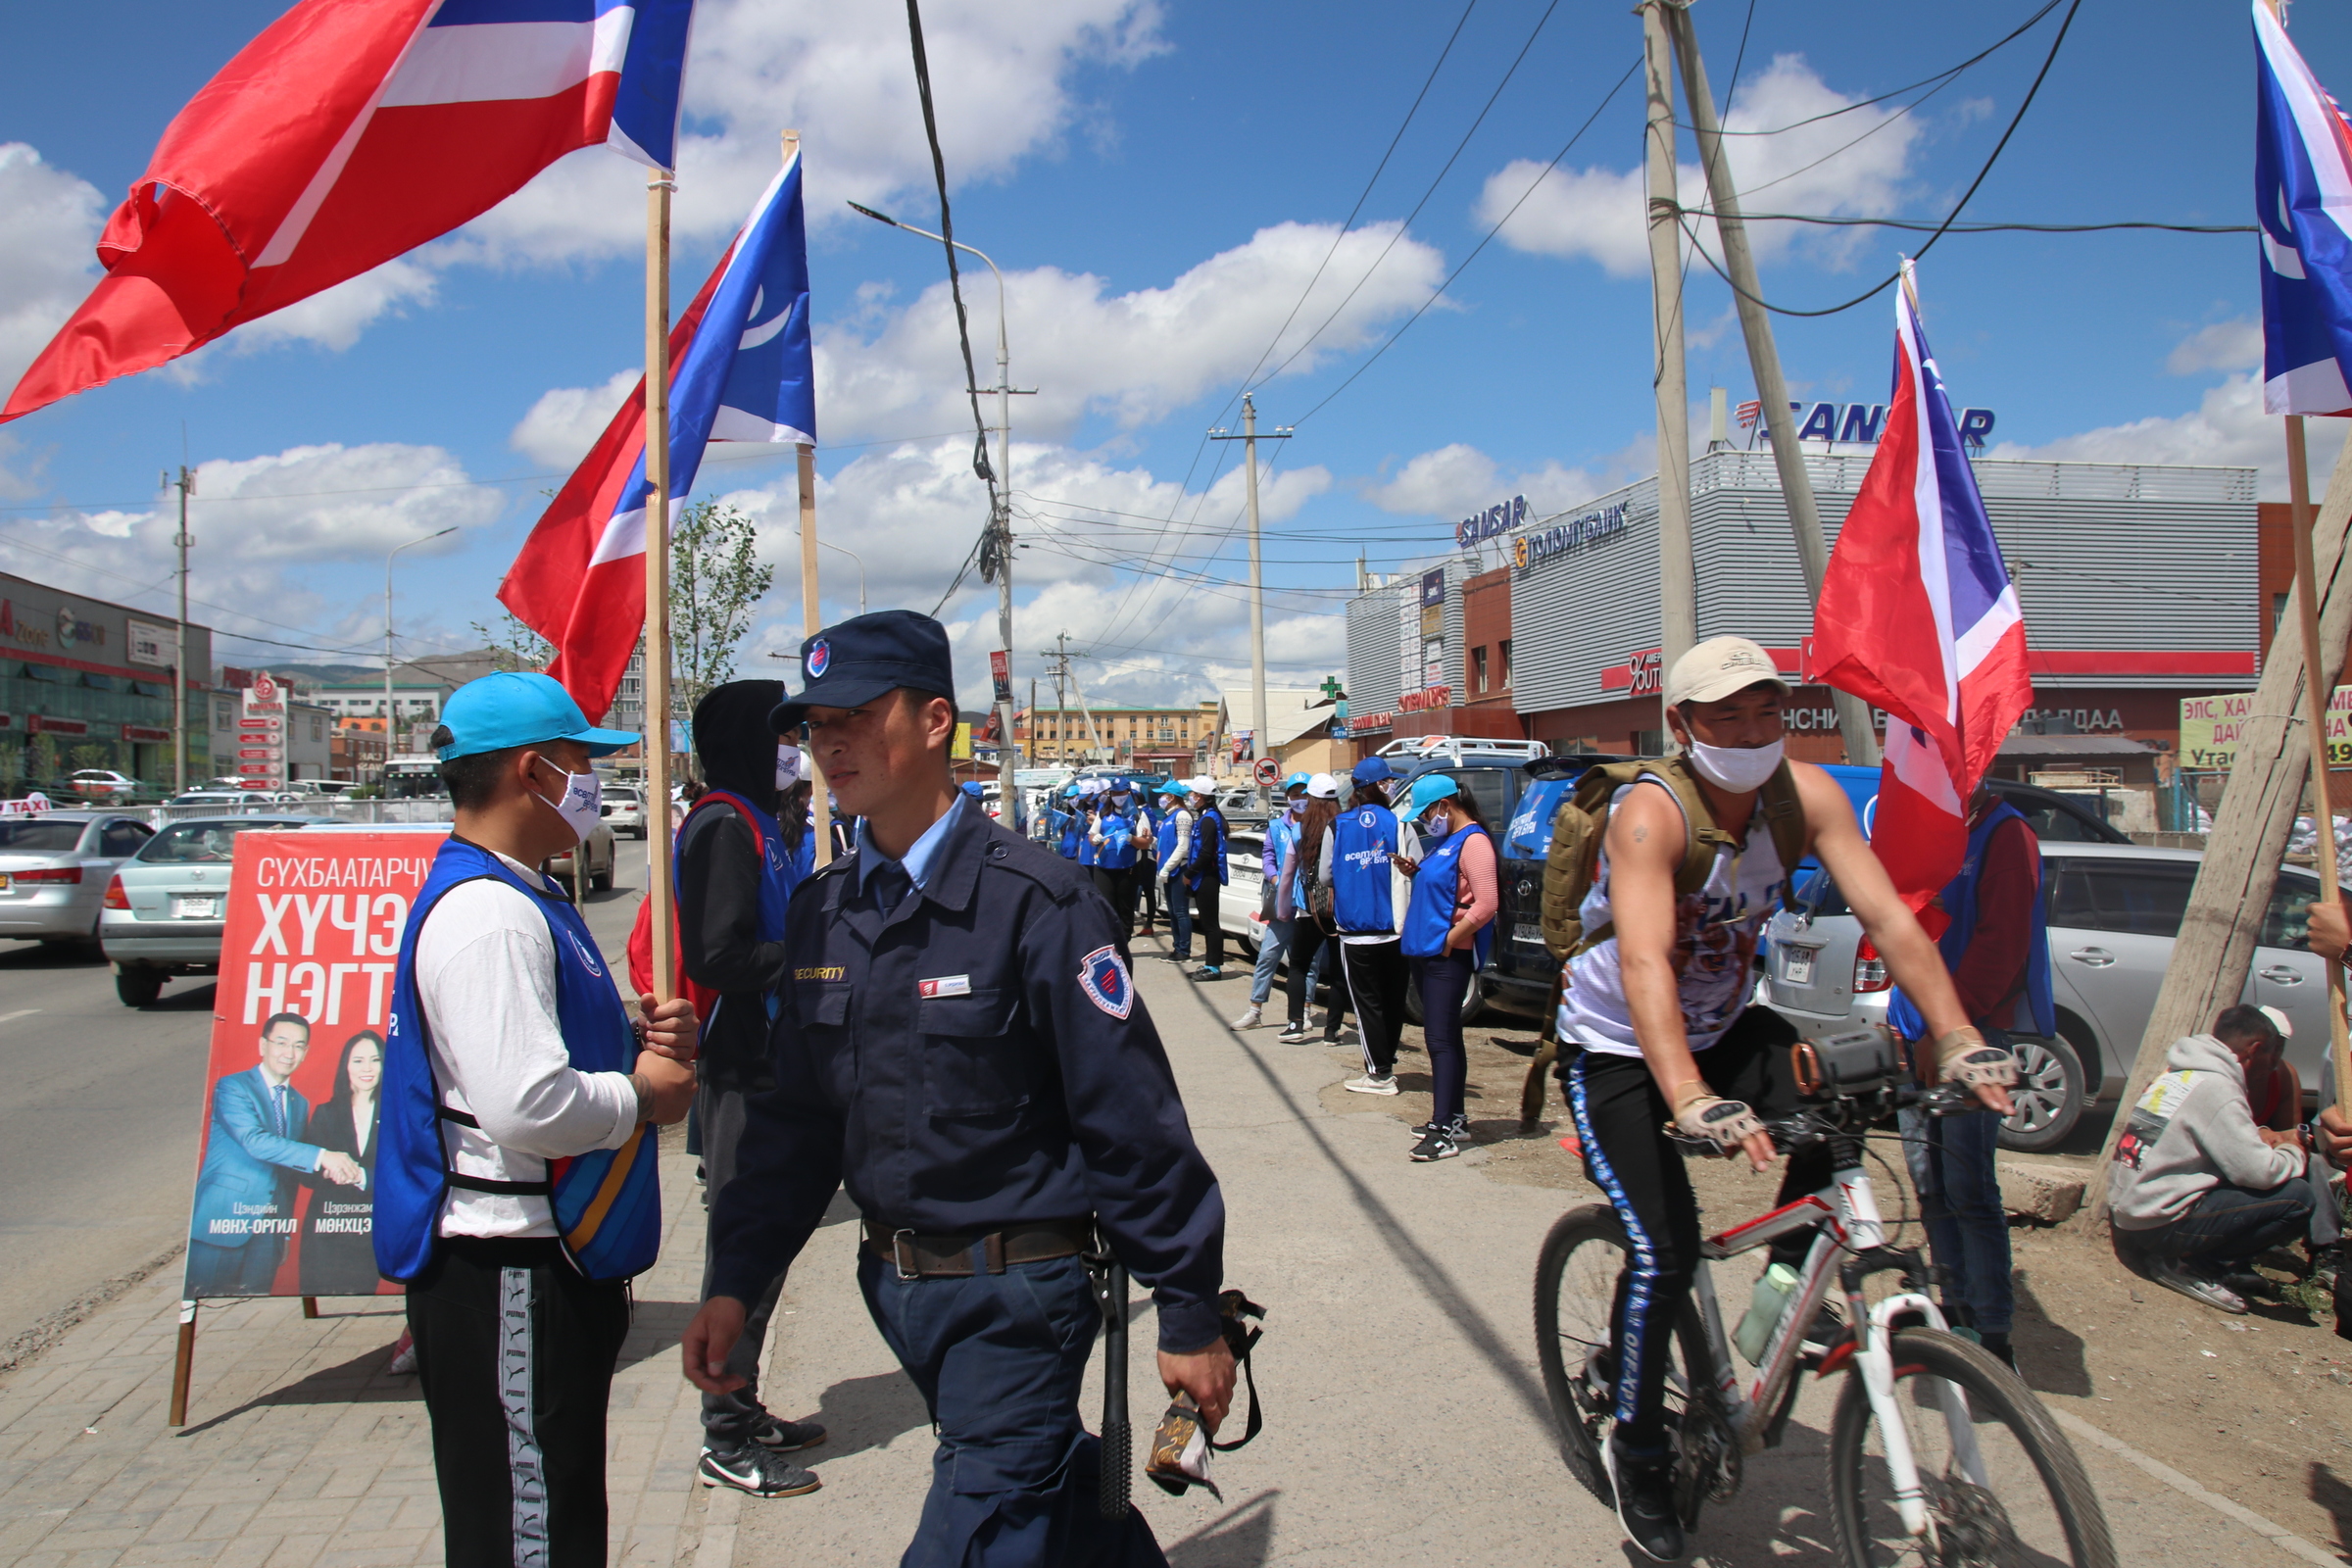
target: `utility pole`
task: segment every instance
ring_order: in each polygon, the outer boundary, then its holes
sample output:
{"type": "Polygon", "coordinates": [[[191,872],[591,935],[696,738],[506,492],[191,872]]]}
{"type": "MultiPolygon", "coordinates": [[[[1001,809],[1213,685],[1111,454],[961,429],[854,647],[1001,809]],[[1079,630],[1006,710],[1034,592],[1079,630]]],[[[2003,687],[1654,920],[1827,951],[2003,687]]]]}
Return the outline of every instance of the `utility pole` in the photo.
{"type": "MultiPolygon", "coordinates": [[[[1676,127],[1673,116],[1671,45],[1666,23],[1667,0],[1646,0],[1640,6],[1645,50],[1647,231],[1652,276],[1659,519],[1661,676],[1696,640],[1688,444],[1689,440],[1676,162],[1676,127]]],[[[1661,729],[1665,728],[1661,689],[1661,729]]]]}
{"type": "Polygon", "coordinates": [[[188,500],[195,484],[195,475],[183,464],[174,481],[167,470],[163,482],[178,490],[178,529],[172,541],[177,551],[178,603],[175,632],[173,710],[174,755],[174,794],[187,790],[188,739],[187,695],[188,552],[192,543],[187,520],[188,500]]]}
{"type": "Polygon", "coordinates": [[[1064,630],[1056,635],[1056,649],[1041,651],[1041,657],[1051,662],[1057,692],[1057,760],[1067,761],[1068,732],[1066,725],[1066,706],[1068,689],[1076,689],[1081,710],[1089,733],[1090,749],[1101,749],[1102,742],[1083,692],[1070,665],[1071,659],[1092,657],[1083,651],[1073,652],[1067,649],[1068,633],[1064,630]]]}
{"type": "Polygon", "coordinates": [[[1036,729],[1038,718],[1037,694],[1037,678],[1031,677],[1031,700],[1028,710],[1031,715],[1026,760],[1029,765],[1036,766],[1038,752],[1036,729]]]}
{"type": "MultiPolygon", "coordinates": [[[[1818,607],[1829,557],[1810,477],[1795,432],[1783,371],[1757,274],[1705,70],[1688,10],[1678,5],[1666,11],[1708,183],[1708,196],[1729,275],[1782,491],[1811,602],[1818,607]]],[[[1848,760],[1873,766],[1882,760],[1867,703],[1852,694],[1832,689],[1848,760]]],[[[1658,213],[1653,202],[1652,227],[1654,259],[1658,213]]]]}
{"type": "MultiPolygon", "coordinates": [[[[1266,694],[1258,482],[1256,444],[1259,439],[1251,395],[1245,393],[1243,401],[1244,431],[1239,437],[1219,428],[1208,432],[1211,440],[1243,440],[1246,450],[1250,607],[1252,694],[1252,760],[1264,759],[1268,754],[1268,722],[1266,694]]],[[[1286,425],[1267,432],[1263,439],[1289,439],[1295,432],[1286,425]]]]}

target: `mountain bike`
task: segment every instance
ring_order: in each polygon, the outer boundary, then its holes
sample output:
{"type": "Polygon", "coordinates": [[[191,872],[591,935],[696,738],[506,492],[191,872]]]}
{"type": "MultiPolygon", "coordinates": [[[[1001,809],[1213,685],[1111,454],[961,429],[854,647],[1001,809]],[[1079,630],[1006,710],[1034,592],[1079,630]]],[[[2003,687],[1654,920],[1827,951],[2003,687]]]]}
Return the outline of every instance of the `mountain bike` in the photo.
{"type": "MultiPolygon", "coordinates": [[[[1728,1502],[1740,1489],[1745,1458],[1782,1442],[1805,1371],[1843,1378],[1831,1425],[1828,1459],[1831,1525],[1841,1559],[1857,1568],[1892,1563],[1958,1565],[2032,1563],[2114,1568],[2115,1553],[2098,1500],[2071,1446],[2027,1385],[1984,1348],[1952,1333],[1926,1290],[1933,1277],[1916,1250],[1891,1246],[1864,1167],[1868,1130],[1906,1105],[1943,1116],[1975,1108],[1975,1100],[1952,1088],[1923,1090],[1905,1081],[1891,1039],[1874,1029],[1797,1045],[1797,1079],[1808,1102],[1793,1115],[1765,1124],[1781,1153],[1827,1141],[1836,1170],[1831,1186],[1703,1241],[1691,1295],[1676,1312],[1665,1394],[1670,1438],[1677,1454],[1677,1503],[1686,1531],[1693,1529],[1705,1501],[1728,1502]],[[1806,1228],[1816,1233],[1796,1287],[1744,1392],[1731,1356],[1709,1266],[1806,1228]],[[1846,1308],[1835,1331],[1808,1343],[1834,1282],[1846,1308]],[[1870,1302],[1863,1293],[1873,1275],[1897,1274],[1896,1292],[1870,1302]]],[[[1606,1202],[1573,1209],[1554,1224],[1542,1247],[1534,1313],[1544,1381],[1568,1468],[1605,1504],[1614,1501],[1601,1451],[1614,1402],[1615,1318],[1627,1281],[1628,1243],[1620,1217],[1606,1202]]],[[[1715,1152],[1715,1145],[1672,1135],[1687,1148],[1715,1152]]]]}

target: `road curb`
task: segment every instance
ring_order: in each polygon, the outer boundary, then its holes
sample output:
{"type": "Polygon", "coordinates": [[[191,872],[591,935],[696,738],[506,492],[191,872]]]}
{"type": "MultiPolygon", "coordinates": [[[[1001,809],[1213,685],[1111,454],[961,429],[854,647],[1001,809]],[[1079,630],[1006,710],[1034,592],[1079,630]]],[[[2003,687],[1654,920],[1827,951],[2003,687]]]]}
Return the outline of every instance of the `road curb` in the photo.
{"type": "Polygon", "coordinates": [[[2324,1568],[2342,1568],[2343,1559],[2257,1513],[2201,1486],[2188,1476],[2136,1449],[2064,1408],[2046,1403],[2043,1407],[2070,1433],[2102,1448],[2184,1495],[2202,1503],[2267,1539],[2290,1554],[2324,1568]]]}

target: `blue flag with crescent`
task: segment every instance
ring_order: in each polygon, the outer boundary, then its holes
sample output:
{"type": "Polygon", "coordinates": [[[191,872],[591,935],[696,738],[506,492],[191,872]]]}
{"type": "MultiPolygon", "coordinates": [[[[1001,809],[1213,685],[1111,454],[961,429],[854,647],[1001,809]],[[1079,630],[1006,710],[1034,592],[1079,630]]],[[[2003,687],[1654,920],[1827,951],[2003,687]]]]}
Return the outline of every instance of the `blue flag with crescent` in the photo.
{"type": "MultiPolygon", "coordinates": [[[[796,153],[762,194],[732,246],[700,322],[673,372],[669,405],[672,507],[677,509],[693,487],[706,445],[711,440],[780,443],[815,442],[808,275],[800,155],[796,153]]],[[[613,511],[615,523],[635,514],[636,553],[644,549],[642,517],[651,491],[642,454],[613,511]]]]}
{"type": "Polygon", "coordinates": [[[2352,367],[2352,125],[2301,57],[2266,0],[2253,0],[2252,12],[2257,44],[2256,211],[2261,229],[2265,412],[2293,415],[2352,415],[2348,368],[2352,367]]]}

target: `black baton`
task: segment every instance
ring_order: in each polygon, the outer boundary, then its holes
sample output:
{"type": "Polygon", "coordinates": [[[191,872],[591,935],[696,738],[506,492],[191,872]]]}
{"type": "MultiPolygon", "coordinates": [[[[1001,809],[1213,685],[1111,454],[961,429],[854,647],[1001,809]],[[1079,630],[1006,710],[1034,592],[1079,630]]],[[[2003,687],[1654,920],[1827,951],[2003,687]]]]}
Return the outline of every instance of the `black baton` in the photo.
{"type": "Polygon", "coordinates": [[[1128,1404],[1128,1321],[1129,1275],[1125,1267],[1113,1259],[1106,1268],[1092,1275],[1104,1322],[1105,1359],[1099,1503],[1102,1516],[1107,1519],[1123,1518],[1131,1507],[1132,1435],[1128,1404]]]}

